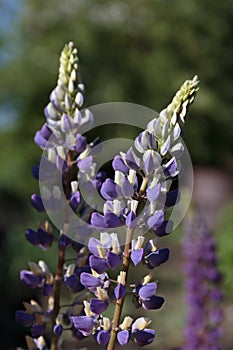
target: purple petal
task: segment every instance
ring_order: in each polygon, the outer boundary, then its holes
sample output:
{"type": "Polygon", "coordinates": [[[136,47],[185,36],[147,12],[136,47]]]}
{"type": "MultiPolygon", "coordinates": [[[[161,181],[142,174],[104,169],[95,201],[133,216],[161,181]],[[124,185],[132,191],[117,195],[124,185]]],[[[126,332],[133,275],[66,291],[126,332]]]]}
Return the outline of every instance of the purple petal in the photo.
{"type": "Polygon", "coordinates": [[[80,280],[83,285],[87,288],[93,291],[95,291],[98,286],[101,286],[101,280],[88,273],[84,272],[80,275],[80,280]]]}
{"type": "Polygon", "coordinates": [[[155,294],[157,288],[157,284],[155,283],[149,283],[144,286],[142,286],[139,290],[139,296],[142,300],[146,300],[147,299],[155,294]]]}
{"type": "Polygon", "coordinates": [[[25,311],[21,310],[17,310],[19,311],[16,311],[15,316],[16,322],[17,322],[26,327],[30,327],[33,323],[35,321],[35,317],[34,316],[30,314],[25,311]]]}
{"type": "Polygon", "coordinates": [[[121,260],[120,256],[110,251],[107,253],[106,260],[108,265],[111,269],[115,269],[121,262],[121,260]]]}
{"type": "Polygon", "coordinates": [[[69,202],[72,209],[75,211],[78,207],[81,201],[81,199],[80,192],[78,191],[72,195],[69,202]]]}
{"type": "Polygon", "coordinates": [[[93,163],[93,157],[91,156],[89,156],[85,158],[84,159],[79,161],[78,164],[79,170],[83,172],[88,171],[92,165],[93,163]]]}
{"type": "Polygon", "coordinates": [[[126,295],[126,286],[125,286],[120,283],[115,287],[114,292],[114,294],[117,300],[121,299],[122,298],[126,295]]]}
{"type": "Polygon", "coordinates": [[[117,186],[115,182],[111,179],[107,179],[103,184],[100,191],[101,195],[107,200],[111,200],[117,198],[118,196],[117,190],[117,186]]]}
{"type": "Polygon", "coordinates": [[[130,211],[127,216],[126,219],[126,221],[125,221],[128,228],[132,228],[132,229],[136,227],[137,225],[137,219],[135,213],[132,211],[130,211]]]}
{"type": "Polygon", "coordinates": [[[165,175],[171,177],[169,176],[173,177],[177,175],[178,174],[177,165],[176,159],[173,157],[171,160],[164,165],[164,173],[165,175]]]}
{"type": "Polygon", "coordinates": [[[155,168],[155,167],[152,155],[150,152],[147,156],[148,157],[143,157],[145,158],[144,163],[144,169],[146,174],[149,174],[154,172],[155,168]]]}
{"type": "Polygon", "coordinates": [[[31,229],[27,229],[25,233],[26,238],[29,242],[35,246],[38,246],[39,245],[39,241],[37,231],[35,231],[31,229]]]}
{"type": "Polygon", "coordinates": [[[160,193],[161,185],[159,184],[157,184],[154,188],[150,188],[150,186],[147,190],[147,199],[151,202],[153,202],[158,199],[160,193]]]}
{"type": "Polygon", "coordinates": [[[167,235],[172,232],[173,228],[173,222],[170,220],[166,221],[164,221],[161,226],[154,228],[154,233],[159,237],[161,237],[167,235]]]}
{"type": "Polygon", "coordinates": [[[167,261],[169,257],[169,249],[165,248],[161,249],[160,249],[154,252],[151,252],[146,258],[147,261],[149,265],[149,268],[153,268],[158,266],[163,263],[167,261]]]}
{"type": "Polygon", "coordinates": [[[110,339],[110,332],[105,330],[102,330],[98,332],[96,338],[97,343],[101,345],[107,345],[110,339]]]}
{"type": "Polygon", "coordinates": [[[77,330],[82,334],[85,336],[89,336],[92,333],[95,322],[93,318],[88,316],[75,316],[71,317],[71,320],[76,330],[77,330]]]}
{"type": "Polygon", "coordinates": [[[64,282],[67,287],[71,292],[76,293],[81,291],[85,288],[84,287],[81,283],[78,276],[75,274],[72,275],[68,277],[66,275],[64,278],[64,282]]]}
{"type": "Polygon", "coordinates": [[[39,243],[42,248],[45,249],[46,249],[52,244],[54,237],[52,234],[48,233],[42,229],[39,228],[37,231],[39,243]]]}
{"type": "Polygon", "coordinates": [[[32,166],[32,176],[37,180],[39,180],[39,173],[40,169],[39,166],[35,165],[37,166],[32,166]]]}
{"type": "Polygon", "coordinates": [[[41,277],[34,274],[33,273],[33,272],[26,270],[21,270],[20,275],[20,280],[25,284],[31,288],[35,288],[36,287],[41,283],[42,279],[41,277]]]}
{"type": "Polygon", "coordinates": [[[157,210],[159,211],[155,211],[155,213],[150,217],[149,218],[147,221],[147,223],[149,227],[154,229],[160,226],[161,226],[164,221],[164,214],[163,210],[157,210]]]}
{"type": "Polygon", "coordinates": [[[132,184],[131,184],[127,178],[124,178],[121,186],[121,190],[124,196],[127,197],[133,197],[134,193],[134,188],[132,184]]]}
{"type": "Polygon", "coordinates": [[[102,314],[107,308],[108,306],[108,302],[95,298],[94,298],[90,300],[90,308],[92,312],[98,315],[102,314]]]}
{"type": "Polygon", "coordinates": [[[129,172],[129,168],[124,162],[122,158],[118,155],[116,156],[115,157],[112,163],[112,165],[114,170],[117,171],[117,170],[125,174],[128,174],[129,172]]]}
{"type": "Polygon", "coordinates": [[[76,137],[76,152],[80,153],[84,151],[86,147],[87,144],[86,137],[81,136],[83,135],[77,134],[76,137]]]}
{"type": "Polygon", "coordinates": [[[180,201],[180,192],[178,190],[174,190],[172,191],[171,191],[166,194],[165,207],[165,208],[169,208],[169,207],[173,206],[180,201]]]}
{"type": "Polygon", "coordinates": [[[45,212],[45,209],[43,204],[42,199],[39,195],[33,194],[32,193],[31,200],[31,204],[33,207],[34,208],[39,212],[45,212]]]}
{"type": "Polygon", "coordinates": [[[105,271],[109,269],[109,267],[106,261],[105,260],[92,255],[91,255],[89,259],[89,262],[91,269],[95,270],[97,273],[101,274],[105,272],[105,271]]]}
{"type": "Polygon", "coordinates": [[[155,337],[155,331],[152,329],[145,329],[143,330],[136,330],[133,334],[135,342],[140,346],[147,345],[153,342],[153,341],[155,337]]]}
{"type": "Polygon", "coordinates": [[[147,300],[143,300],[142,305],[144,309],[149,310],[153,310],[158,309],[162,306],[164,302],[164,298],[163,297],[152,295],[154,296],[152,296],[148,299],[147,300]]]}
{"type": "Polygon", "coordinates": [[[99,257],[99,254],[97,246],[103,246],[99,240],[93,237],[92,237],[89,239],[88,248],[92,254],[96,256],[97,257],[99,257]]]}
{"type": "Polygon", "coordinates": [[[49,127],[45,124],[44,124],[41,129],[40,132],[43,137],[47,140],[49,139],[52,134],[52,132],[49,127]]]}
{"type": "Polygon", "coordinates": [[[126,162],[130,168],[134,169],[135,170],[139,170],[140,168],[140,161],[139,159],[135,154],[132,149],[129,149],[126,154],[126,162]]]}
{"type": "Polygon", "coordinates": [[[91,223],[94,227],[99,228],[106,228],[107,226],[105,222],[105,220],[104,216],[98,213],[93,213],[91,217],[91,223]]]}
{"type": "Polygon", "coordinates": [[[106,213],[104,217],[105,224],[106,226],[104,227],[113,228],[117,227],[122,226],[122,223],[119,217],[113,213],[106,213]]]}
{"type": "Polygon", "coordinates": [[[42,137],[41,131],[37,131],[34,137],[34,141],[39,147],[44,148],[46,147],[47,141],[43,136],[42,137]]]}
{"type": "Polygon", "coordinates": [[[64,234],[62,234],[59,239],[58,245],[60,246],[58,247],[63,247],[65,248],[71,244],[72,242],[72,240],[64,234]]]}
{"type": "Polygon", "coordinates": [[[43,335],[44,335],[46,328],[46,327],[43,323],[42,325],[38,324],[33,324],[31,328],[31,333],[33,338],[38,338],[43,335]]]}
{"type": "Polygon", "coordinates": [[[47,297],[52,294],[53,290],[53,284],[44,283],[41,292],[42,290],[42,295],[45,297],[47,297]]]}
{"type": "Polygon", "coordinates": [[[60,337],[63,332],[63,326],[59,324],[58,324],[54,326],[53,330],[54,334],[58,337],[60,337]]]}
{"type": "Polygon", "coordinates": [[[140,248],[136,250],[132,250],[131,255],[131,259],[135,267],[137,265],[142,261],[144,252],[143,248],[140,248]]]}
{"type": "Polygon", "coordinates": [[[129,342],[130,338],[130,332],[127,330],[121,330],[123,331],[118,331],[117,335],[117,339],[119,343],[121,346],[125,345],[129,342]]]}

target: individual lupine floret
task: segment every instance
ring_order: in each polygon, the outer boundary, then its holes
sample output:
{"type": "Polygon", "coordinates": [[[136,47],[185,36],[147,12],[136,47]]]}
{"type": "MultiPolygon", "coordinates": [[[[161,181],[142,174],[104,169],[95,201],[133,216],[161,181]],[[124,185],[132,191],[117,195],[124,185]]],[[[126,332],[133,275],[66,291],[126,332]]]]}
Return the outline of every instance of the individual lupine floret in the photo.
{"type": "Polygon", "coordinates": [[[155,245],[156,242],[155,239],[152,239],[148,242],[147,242],[144,248],[144,260],[146,264],[146,266],[150,269],[157,267],[168,260],[169,256],[169,249],[167,248],[157,249],[157,247],[155,245]]]}
{"type": "Polygon", "coordinates": [[[117,278],[117,285],[114,289],[114,295],[117,301],[118,300],[122,298],[125,297],[127,288],[126,287],[126,272],[124,271],[120,271],[120,273],[117,278]]]}
{"type": "Polygon", "coordinates": [[[33,262],[29,262],[29,264],[30,270],[21,270],[20,274],[20,278],[22,282],[31,288],[40,287],[43,295],[48,296],[52,293],[53,289],[53,285],[54,279],[53,275],[51,274],[47,266],[44,261],[39,261],[39,263],[37,264],[33,262]]]}
{"type": "Polygon", "coordinates": [[[157,288],[157,283],[153,282],[150,282],[153,276],[154,275],[150,274],[146,276],[145,276],[141,282],[137,284],[135,288],[133,290],[134,299],[134,303],[136,307],[142,307],[147,310],[154,310],[158,309],[162,306],[164,302],[164,298],[159,296],[155,295],[157,288]]]}
{"type": "Polygon", "coordinates": [[[97,288],[100,287],[104,289],[108,288],[110,284],[108,274],[105,272],[101,274],[98,274],[96,271],[92,270],[92,275],[91,273],[87,273],[85,272],[81,273],[80,278],[81,283],[88,289],[94,293],[95,295],[99,295],[98,294],[97,288]]]}
{"type": "Polygon", "coordinates": [[[41,249],[45,250],[52,245],[53,241],[54,241],[54,237],[51,226],[48,222],[47,220],[43,226],[41,224],[39,227],[36,231],[32,229],[27,229],[25,233],[25,236],[28,241],[33,245],[35,246],[39,246],[41,249]]]}
{"type": "Polygon", "coordinates": [[[109,268],[114,269],[121,263],[121,250],[117,235],[116,233],[109,234],[106,232],[100,232],[100,241],[93,237],[89,239],[88,248],[92,254],[89,259],[90,267],[98,273],[102,273],[109,269],[109,268]]]}
{"type": "Polygon", "coordinates": [[[45,333],[46,329],[46,325],[49,321],[47,317],[44,315],[41,307],[38,303],[33,300],[32,299],[30,303],[24,302],[25,311],[21,310],[16,311],[15,318],[16,316],[16,321],[26,327],[31,327],[31,333],[33,338],[38,338],[42,336],[45,333]]]}
{"type": "Polygon", "coordinates": [[[104,317],[99,320],[99,324],[94,335],[94,336],[96,340],[99,345],[107,345],[110,339],[111,323],[108,317],[104,317]]]}
{"type": "Polygon", "coordinates": [[[133,322],[133,318],[129,317],[131,316],[126,316],[123,321],[119,326],[119,329],[117,333],[117,339],[120,345],[125,345],[130,341],[131,333],[131,326],[133,322]]]}
{"type": "Polygon", "coordinates": [[[155,330],[147,328],[151,323],[151,321],[149,318],[139,317],[132,325],[132,335],[135,342],[140,346],[148,345],[148,344],[152,343],[156,335],[155,330]]]}
{"type": "Polygon", "coordinates": [[[134,265],[135,266],[139,264],[142,261],[144,253],[143,245],[145,238],[144,236],[138,236],[136,240],[132,240],[131,249],[131,253],[130,257],[134,265]]]}

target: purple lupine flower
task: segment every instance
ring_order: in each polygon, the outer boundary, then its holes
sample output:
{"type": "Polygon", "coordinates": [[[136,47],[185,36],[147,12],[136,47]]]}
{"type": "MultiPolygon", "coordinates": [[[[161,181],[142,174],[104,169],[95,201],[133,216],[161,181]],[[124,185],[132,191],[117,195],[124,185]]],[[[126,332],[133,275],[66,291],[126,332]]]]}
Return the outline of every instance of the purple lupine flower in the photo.
{"type": "Polygon", "coordinates": [[[119,343],[121,346],[125,345],[129,342],[131,335],[131,326],[133,322],[133,318],[126,316],[123,321],[119,326],[119,330],[117,334],[117,339],[119,343]]]}
{"type": "Polygon", "coordinates": [[[90,301],[90,310],[94,313],[98,315],[103,313],[107,308],[108,306],[108,302],[103,300],[101,300],[97,298],[92,298],[90,301]]]}
{"type": "Polygon", "coordinates": [[[142,246],[145,238],[143,237],[145,236],[139,236],[137,239],[132,241],[132,248],[131,255],[130,257],[134,265],[135,266],[139,264],[142,261],[144,253],[144,250],[142,246]]]}
{"type": "Polygon", "coordinates": [[[112,164],[113,168],[115,171],[119,171],[123,173],[124,174],[128,174],[129,172],[129,168],[125,163],[122,158],[118,155],[114,157],[114,159],[112,164]]]}
{"type": "Polygon", "coordinates": [[[31,329],[31,333],[33,338],[38,338],[43,335],[44,335],[44,334],[46,330],[46,325],[44,324],[36,324],[36,323],[32,325],[31,329]]]}
{"type": "Polygon", "coordinates": [[[34,315],[29,313],[26,311],[21,310],[17,310],[15,314],[15,317],[16,321],[25,327],[29,327],[33,324],[35,320],[35,316],[34,315]]]}
{"type": "Polygon", "coordinates": [[[58,337],[60,337],[62,335],[63,331],[63,326],[60,324],[56,324],[53,329],[54,334],[58,337]]]}
{"type": "Polygon", "coordinates": [[[155,240],[151,240],[145,245],[144,250],[144,259],[148,268],[151,269],[152,269],[159,266],[168,260],[169,256],[169,249],[167,248],[157,249],[155,245],[155,240]]]}
{"type": "Polygon", "coordinates": [[[126,293],[126,272],[122,271],[120,271],[120,273],[117,278],[118,285],[114,288],[114,295],[117,300],[121,299],[121,298],[125,297],[126,293]]]}
{"type": "Polygon", "coordinates": [[[113,180],[109,179],[108,179],[102,184],[100,193],[106,200],[110,200],[114,199],[118,197],[117,185],[113,180]]]}
{"type": "Polygon", "coordinates": [[[146,328],[151,322],[151,321],[146,319],[143,317],[139,318],[132,324],[132,334],[135,342],[140,346],[148,345],[148,344],[152,343],[156,335],[155,330],[147,328],[146,328]]]}
{"type": "Polygon", "coordinates": [[[33,194],[31,197],[31,204],[33,207],[34,208],[39,212],[45,212],[45,210],[41,196],[37,195],[38,194],[33,194]]]}
{"type": "Polygon", "coordinates": [[[220,326],[223,317],[220,302],[222,298],[222,294],[220,290],[220,284],[221,280],[219,272],[217,270],[217,263],[216,248],[214,238],[205,226],[200,216],[196,213],[192,213],[186,220],[185,227],[185,236],[183,240],[184,271],[186,279],[185,280],[186,293],[187,313],[186,326],[184,331],[185,343],[182,349],[187,350],[193,348],[213,349],[220,350],[220,338],[222,334],[220,326]]]}
{"type": "Polygon", "coordinates": [[[101,345],[107,345],[110,339],[110,332],[106,330],[101,330],[97,332],[96,339],[97,343],[101,345]]]}
{"type": "Polygon", "coordinates": [[[32,271],[25,270],[21,270],[20,275],[20,279],[23,283],[31,288],[33,288],[37,287],[41,284],[42,280],[42,276],[35,275],[32,271]]]}
{"type": "Polygon", "coordinates": [[[92,334],[95,323],[95,321],[93,317],[87,316],[72,316],[71,319],[73,325],[75,329],[79,331],[81,334],[85,336],[90,336],[88,335],[92,334]]]}
{"type": "Polygon", "coordinates": [[[145,309],[148,310],[155,310],[161,308],[164,302],[164,298],[159,296],[155,295],[155,293],[157,289],[157,285],[154,281],[154,283],[149,283],[150,277],[151,279],[150,275],[149,275],[145,277],[141,283],[139,283],[133,291],[135,299],[134,303],[137,308],[141,306],[145,309]]]}
{"type": "Polygon", "coordinates": [[[25,232],[26,239],[32,244],[35,246],[39,246],[41,249],[45,250],[53,243],[54,237],[52,233],[53,232],[48,232],[41,228],[38,228],[37,231],[31,229],[27,229],[25,232]]]}
{"type": "Polygon", "coordinates": [[[90,267],[98,273],[104,273],[108,268],[115,269],[121,262],[121,256],[120,258],[121,251],[117,235],[113,233],[109,234],[106,232],[102,232],[100,235],[100,241],[95,238],[90,238],[88,245],[89,250],[92,254],[89,259],[90,267]]]}

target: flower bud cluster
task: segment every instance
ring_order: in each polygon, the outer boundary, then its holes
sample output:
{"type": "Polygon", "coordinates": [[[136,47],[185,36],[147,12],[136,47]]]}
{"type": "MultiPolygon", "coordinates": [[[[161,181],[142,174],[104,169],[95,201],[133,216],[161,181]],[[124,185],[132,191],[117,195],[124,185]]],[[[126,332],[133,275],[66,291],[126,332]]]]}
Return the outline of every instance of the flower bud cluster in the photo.
{"type": "Polygon", "coordinates": [[[187,310],[187,317],[185,330],[184,334],[185,338],[185,344],[182,349],[187,350],[197,348],[209,350],[221,350],[220,341],[222,333],[220,326],[223,316],[221,308],[222,293],[220,287],[221,277],[217,269],[217,258],[215,241],[213,236],[205,226],[199,215],[194,213],[186,220],[185,231],[185,236],[183,242],[184,270],[185,276],[185,283],[187,310]]]}

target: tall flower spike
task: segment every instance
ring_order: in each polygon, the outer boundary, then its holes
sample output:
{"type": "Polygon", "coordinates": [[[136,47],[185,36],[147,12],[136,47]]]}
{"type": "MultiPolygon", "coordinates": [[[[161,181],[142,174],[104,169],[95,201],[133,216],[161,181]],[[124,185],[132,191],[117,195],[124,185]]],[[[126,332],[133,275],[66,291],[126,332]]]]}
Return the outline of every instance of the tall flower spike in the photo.
{"type": "Polygon", "coordinates": [[[184,271],[185,275],[185,283],[187,310],[186,326],[184,331],[185,343],[182,350],[199,349],[211,350],[212,349],[221,350],[220,339],[222,332],[220,326],[222,318],[222,312],[220,304],[222,296],[220,288],[221,279],[217,267],[216,246],[212,235],[205,226],[200,216],[196,213],[191,213],[186,220],[185,227],[185,235],[183,241],[184,271]]]}

